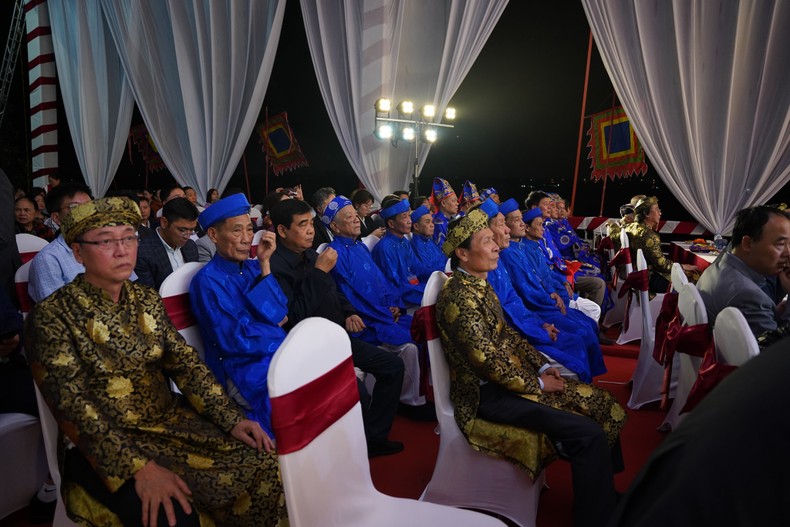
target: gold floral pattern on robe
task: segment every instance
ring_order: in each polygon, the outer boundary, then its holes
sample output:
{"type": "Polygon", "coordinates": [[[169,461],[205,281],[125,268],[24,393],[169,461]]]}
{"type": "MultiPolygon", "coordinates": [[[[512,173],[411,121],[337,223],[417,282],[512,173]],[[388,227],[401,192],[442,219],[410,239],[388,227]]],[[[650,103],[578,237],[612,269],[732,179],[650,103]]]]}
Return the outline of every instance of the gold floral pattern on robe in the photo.
{"type": "Polygon", "coordinates": [[[556,458],[556,452],[550,440],[544,435],[521,428],[486,421],[477,417],[480,395],[480,380],[496,383],[523,397],[556,409],[588,416],[601,425],[610,443],[614,444],[626,420],[626,413],[610,393],[597,387],[567,379],[565,392],[545,393],[541,390],[537,371],[547,362],[518,332],[506,323],[499,300],[487,281],[458,271],[446,282],[437,300],[436,313],[442,345],[450,366],[451,388],[450,396],[455,408],[455,417],[459,427],[473,448],[510,461],[528,472],[533,478],[550,462],[556,458]]]}
{"type": "MultiPolygon", "coordinates": [[[[191,347],[186,344],[165,313],[161,299],[152,289],[126,281],[118,304],[80,276],[35,307],[26,321],[27,350],[36,380],[62,431],[81,451],[111,492],[116,490],[150,459],[180,475],[191,489],[193,505],[199,511],[202,525],[233,526],[288,525],[277,456],[258,452],[227,434],[244,417],[191,347]],[[168,378],[173,379],[186,398],[175,397],[170,390],[168,378]],[[200,405],[189,405],[185,401],[200,401],[200,405]]],[[[110,514],[96,513],[97,506],[75,485],[66,481],[63,486],[70,515],[90,525],[113,525],[110,514]]]]}
{"type": "Polygon", "coordinates": [[[635,257],[637,249],[642,249],[646,261],[650,272],[655,272],[664,277],[667,281],[671,281],[671,277],[672,261],[665,257],[661,249],[661,243],[659,235],[653,229],[642,223],[635,222],[628,225],[624,228],[629,237],[629,241],[635,269],[635,257]]]}

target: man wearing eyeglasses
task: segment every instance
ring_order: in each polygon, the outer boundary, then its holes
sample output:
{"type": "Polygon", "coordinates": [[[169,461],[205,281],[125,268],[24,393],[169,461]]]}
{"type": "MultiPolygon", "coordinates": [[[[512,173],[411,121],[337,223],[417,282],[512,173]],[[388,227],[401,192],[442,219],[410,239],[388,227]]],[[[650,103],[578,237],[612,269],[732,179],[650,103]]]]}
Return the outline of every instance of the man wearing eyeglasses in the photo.
{"type": "Polygon", "coordinates": [[[164,204],[160,225],[156,230],[156,236],[149,236],[140,240],[135,269],[139,282],[154,288],[158,290],[165,278],[185,263],[198,261],[198,249],[196,243],[190,239],[197,225],[198,211],[194,204],[185,198],[175,198],[164,204]]]}

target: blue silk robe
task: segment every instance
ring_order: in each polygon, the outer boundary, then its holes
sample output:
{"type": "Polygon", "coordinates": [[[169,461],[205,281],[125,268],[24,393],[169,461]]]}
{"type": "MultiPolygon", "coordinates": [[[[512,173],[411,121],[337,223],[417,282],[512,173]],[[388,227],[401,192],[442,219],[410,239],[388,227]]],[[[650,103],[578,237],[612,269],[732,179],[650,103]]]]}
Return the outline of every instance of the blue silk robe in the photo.
{"type": "Polygon", "coordinates": [[[445,216],[440,210],[437,213],[433,215],[433,220],[435,228],[434,231],[433,238],[437,245],[437,246],[441,248],[447,236],[447,232],[450,219],[445,216]]]}
{"type": "Polygon", "coordinates": [[[336,236],[329,246],[337,251],[337,262],[331,273],[339,289],[351,303],[367,327],[362,333],[352,335],[373,344],[390,344],[396,346],[411,342],[410,328],[412,317],[405,314],[405,307],[398,293],[393,288],[375,262],[366,246],[362,243],[346,237],[336,236]],[[397,322],[393,321],[390,306],[400,308],[402,313],[397,322]]]}
{"type": "Polygon", "coordinates": [[[543,327],[544,321],[538,316],[526,308],[523,302],[515,292],[506,268],[501,264],[494,270],[488,272],[487,280],[499,299],[508,322],[522,334],[533,347],[579,375],[580,380],[587,383],[591,382],[591,365],[588,360],[587,353],[587,346],[580,337],[570,332],[562,331],[558,333],[556,341],[552,341],[547,332],[543,327]]]}
{"type": "Polygon", "coordinates": [[[560,278],[548,266],[539,242],[523,239],[519,242],[511,241],[510,247],[500,251],[500,261],[504,263],[510,277],[514,289],[526,307],[546,322],[552,323],[562,332],[569,332],[579,337],[585,345],[591,377],[606,372],[598,339],[598,330],[597,323],[576,309],[566,308],[566,315],[562,314],[555,302],[549,295],[553,292],[560,294],[567,306],[568,296],[560,278]]]}
{"type": "Polygon", "coordinates": [[[431,273],[434,271],[444,271],[447,264],[447,258],[433,239],[413,232],[411,243],[412,248],[416,256],[421,263],[423,267],[431,273]]]}
{"type": "Polygon", "coordinates": [[[549,221],[546,225],[546,230],[549,234],[562,257],[568,260],[577,260],[587,265],[583,266],[578,272],[586,276],[601,276],[601,267],[599,258],[594,254],[589,252],[587,244],[580,239],[570,224],[566,219],[557,219],[549,221]]]}
{"type": "Polygon", "coordinates": [[[266,432],[271,436],[271,408],[267,385],[267,374],[272,357],[286,336],[285,331],[278,325],[288,314],[287,300],[273,274],[261,279],[261,270],[258,260],[247,260],[241,264],[227,260],[217,254],[195,276],[190,285],[190,300],[194,316],[198,321],[205,348],[205,361],[221,383],[227,387],[227,379],[231,380],[244,398],[252,407],[252,415],[247,416],[259,422],[266,432]]]}
{"type": "Polygon", "coordinates": [[[372,251],[373,259],[390,284],[398,293],[406,305],[420,305],[424,291],[425,284],[430,274],[417,258],[412,249],[410,241],[405,237],[400,237],[388,231],[383,238],[376,244],[372,251]]]}

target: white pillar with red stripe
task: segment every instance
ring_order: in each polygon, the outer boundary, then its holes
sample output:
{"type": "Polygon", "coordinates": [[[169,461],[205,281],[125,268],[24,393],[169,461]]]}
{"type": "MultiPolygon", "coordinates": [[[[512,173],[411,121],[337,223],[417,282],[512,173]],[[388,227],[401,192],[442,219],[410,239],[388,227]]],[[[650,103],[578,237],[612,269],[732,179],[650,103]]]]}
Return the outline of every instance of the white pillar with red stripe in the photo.
{"type": "Polygon", "coordinates": [[[41,185],[36,179],[44,178],[58,170],[57,109],[57,77],[47,0],[26,0],[25,7],[26,37],[28,56],[28,72],[30,115],[32,171],[35,186],[42,186],[46,188],[46,178],[41,185]]]}

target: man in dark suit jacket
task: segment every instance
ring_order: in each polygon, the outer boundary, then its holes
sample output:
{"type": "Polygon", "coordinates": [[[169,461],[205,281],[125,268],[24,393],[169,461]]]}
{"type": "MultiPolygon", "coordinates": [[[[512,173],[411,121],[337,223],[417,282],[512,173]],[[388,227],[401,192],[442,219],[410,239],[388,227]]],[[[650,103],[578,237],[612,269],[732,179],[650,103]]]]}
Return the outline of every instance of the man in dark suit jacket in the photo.
{"type": "Polygon", "coordinates": [[[158,289],[166,277],[179,267],[186,263],[198,261],[198,249],[194,241],[190,239],[197,225],[198,211],[194,204],[185,198],[177,198],[167,202],[163,208],[163,212],[160,222],[160,226],[156,228],[156,235],[148,236],[140,240],[135,269],[139,282],[158,289]]]}

